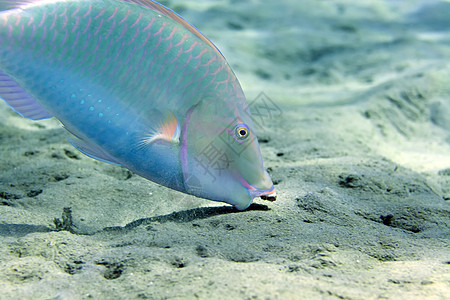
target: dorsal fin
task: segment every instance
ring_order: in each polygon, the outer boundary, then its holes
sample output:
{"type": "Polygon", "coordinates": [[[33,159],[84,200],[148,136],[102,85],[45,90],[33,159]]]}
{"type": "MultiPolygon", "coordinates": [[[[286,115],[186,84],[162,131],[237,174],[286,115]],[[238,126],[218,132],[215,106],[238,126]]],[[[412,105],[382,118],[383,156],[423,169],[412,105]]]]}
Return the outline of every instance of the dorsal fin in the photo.
{"type": "Polygon", "coordinates": [[[166,7],[161,4],[151,0],[121,0],[121,1],[138,4],[155,10],[168,17],[180,24],[184,27],[190,31],[204,42],[207,44],[221,56],[223,57],[222,53],[218,49],[213,43],[194,26],[187,21],[185,19],[169,8],[166,7]]]}

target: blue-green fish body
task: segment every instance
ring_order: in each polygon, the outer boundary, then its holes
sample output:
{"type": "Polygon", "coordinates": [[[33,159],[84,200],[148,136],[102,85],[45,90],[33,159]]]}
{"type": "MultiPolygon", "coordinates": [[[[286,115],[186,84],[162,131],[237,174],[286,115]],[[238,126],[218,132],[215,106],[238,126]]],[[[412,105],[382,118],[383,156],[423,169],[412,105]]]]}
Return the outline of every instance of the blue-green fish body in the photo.
{"type": "Polygon", "coordinates": [[[73,134],[72,144],[85,154],[100,160],[123,166],[150,180],[182,192],[213,200],[226,202],[244,210],[256,196],[274,197],[275,193],[272,182],[263,167],[258,144],[245,98],[238,81],[224,58],[214,45],[191,25],[172,11],[155,2],[146,0],[122,0],[15,1],[7,0],[0,2],[0,96],[16,111],[25,117],[37,120],[54,116],[73,134]]]}

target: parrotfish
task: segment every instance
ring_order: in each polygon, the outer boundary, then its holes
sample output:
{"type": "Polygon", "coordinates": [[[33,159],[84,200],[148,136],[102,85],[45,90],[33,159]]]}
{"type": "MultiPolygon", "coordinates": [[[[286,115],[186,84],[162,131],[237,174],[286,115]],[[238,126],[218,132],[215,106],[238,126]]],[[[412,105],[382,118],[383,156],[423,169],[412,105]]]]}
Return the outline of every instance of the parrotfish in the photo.
{"type": "Polygon", "coordinates": [[[98,160],[122,166],[149,180],[178,191],[199,197],[228,203],[240,210],[246,209],[256,197],[275,201],[276,193],[271,179],[264,167],[248,104],[239,82],[224,57],[211,41],[180,16],[170,9],[150,0],[1,0],[0,5],[0,97],[15,111],[24,117],[35,120],[56,117],[71,134],[70,142],[83,153],[98,160]]]}

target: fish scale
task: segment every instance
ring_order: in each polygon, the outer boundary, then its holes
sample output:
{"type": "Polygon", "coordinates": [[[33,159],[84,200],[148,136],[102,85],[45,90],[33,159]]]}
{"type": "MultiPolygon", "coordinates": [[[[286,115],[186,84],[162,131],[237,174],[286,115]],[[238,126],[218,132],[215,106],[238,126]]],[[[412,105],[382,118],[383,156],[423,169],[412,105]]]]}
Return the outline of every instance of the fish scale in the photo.
{"type": "MultiPolygon", "coordinates": [[[[85,0],[51,1],[21,0],[29,4],[14,9],[14,1],[6,0],[0,7],[0,95],[18,112],[32,118],[57,117],[74,136],[71,141],[79,150],[94,158],[121,165],[153,181],[180,191],[215,200],[233,202],[204,194],[209,188],[193,189],[185,181],[193,173],[201,177],[198,158],[192,160],[187,153],[188,148],[206,147],[223,132],[235,132],[226,128],[238,121],[245,122],[252,127],[242,90],[233,72],[222,55],[212,43],[183,19],[166,8],[152,1],[140,0],[85,0]],[[185,142],[188,138],[196,141],[195,147],[185,142]],[[199,120],[212,114],[212,119],[199,120]],[[2,80],[12,86],[2,86],[2,80]],[[8,9],[1,12],[2,5],[8,9]],[[22,99],[14,99],[18,94],[22,99]]],[[[253,138],[251,150],[257,151],[250,156],[258,165],[256,173],[260,172],[261,162],[257,141],[253,138]]],[[[271,182],[263,170],[264,182],[271,182]]],[[[273,187],[261,191],[268,194],[273,187]]],[[[191,150],[201,154],[201,149],[191,150]]],[[[244,193],[253,195],[247,189],[244,193]]]]}
{"type": "MultiPolygon", "coordinates": [[[[129,4],[124,3],[121,8],[110,6],[96,14],[92,4],[81,5],[77,3],[67,7],[57,7],[49,13],[45,11],[33,18],[15,19],[9,17],[6,25],[11,27],[14,32],[25,26],[25,35],[20,33],[18,42],[31,39],[29,31],[38,21],[37,32],[33,39],[39,41],[34,45],[41,45],[40,53],[35,56],[47,53],[48,64],[55,64],[62,63],[62,68],[82,68],[85,73],[87,64],[88,76],[94,77],[97,70],[107,75],[107,80],[96,83],[103,86],[114,85],[128,77],[127,84],[132,83],[132,90],[137,89],[138,94],[155,95],[170,83],[172,89],[191,89],[185,93],[191,96],[203,88],[210,86],[217,79],[223,80],[230,76],[218,74],[209,75],[212,79],[203,81],[208,75],[210,69],[225,70],[219,63],[212,67],[206,64],[210,60],[211,52],[205,55],[208,51],[197,42],[190,42],[184,37],[188,34],[173,26],[168,25],[159,14],[142,17],[141,13],[130,13],[129,4]],[[137,49],[131,48],[124,49],[124,45],[131,43],[138,44],[137,49]],[[76,29],[79,23],[87,20],[88,27],[76,29]],[[205,69],[201,77],[189,76],[196,73],[201,68],[205,69]],[[117,35],[110,35],[117,26],[122,26],[117,35]],[[137,28],[133,35],[125,34],[133,26],[137,28]],[[148,81],[154,81],[159,78],[157,86],[148,85],[148,81]],[[180,65],[184,65],[184,72],[180,73],[176,68],[180,65]],[[88,35],[80,39],[80,29],[88,35]],[[182,55],[174,57],[173,53],[177,54],[181,50],[182,55]],[[120,73],[124,74],[116,81],[117,77],[120,73]],[[192,64],[185,64],[189,58],[192,64]],[[59,36],[55,28],[59,28],[59,36]],[[166,75],[165,81],[160,79],[166,75]],[[78,44],[83,44],[81,50],[78,44]],[[139,34],[135,37],[137,29],[139,34]],[[167,50],[157,51],[162,48],[167,50]],[[73,24],[74,28],[68,28],[73,24]],[[179,43],[184,38],[183,43],[179,43]]],[[[129,95],[131,88],[118,85],[112,88],[114,93],[119,92],[129,95]]],[[[134,104],[128,100],[129,107],[134,104]]],[[[140,99],[137,95],[131,99],[140,99]]],[[[193,105],[187,101],[186,106],[193,105]]],[[[221,83],[214,87],[219,88],[221,83]]]]}

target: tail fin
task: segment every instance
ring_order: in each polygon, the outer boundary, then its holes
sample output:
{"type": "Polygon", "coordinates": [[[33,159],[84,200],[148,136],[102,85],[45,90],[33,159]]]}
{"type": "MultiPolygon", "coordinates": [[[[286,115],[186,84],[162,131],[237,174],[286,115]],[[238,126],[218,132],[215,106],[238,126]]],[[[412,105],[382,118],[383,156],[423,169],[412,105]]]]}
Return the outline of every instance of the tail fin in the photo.
{"type": "Polygon", "coordinates": [[[32,96],[25,90],[12,78],[0,70],[0,99],[3,99],[11,108],[22,116],[33,120],[37,120],[44,119],[52,117],[52,115],[39,105],[35,98],[32,96]]]}

